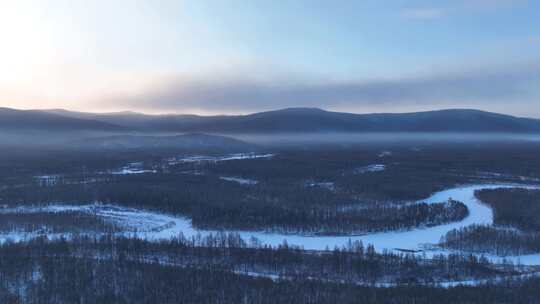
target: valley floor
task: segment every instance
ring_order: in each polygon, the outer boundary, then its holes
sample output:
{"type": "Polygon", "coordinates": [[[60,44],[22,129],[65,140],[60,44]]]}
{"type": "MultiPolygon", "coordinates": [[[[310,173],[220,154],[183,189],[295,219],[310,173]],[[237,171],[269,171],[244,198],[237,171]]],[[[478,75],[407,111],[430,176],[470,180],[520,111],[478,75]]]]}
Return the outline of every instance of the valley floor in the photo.
{"type": "MultiPolygon", "coordinates": [[[[511,188],[515,187],[528,188],[537,188],[532,186],[501,184],[485,184],[464,186],[441,191],[420,202],[433,203],[453,199],[461,201],[466,205],[469,211],[469,215],[461,221],[432,227],[425,227],[409,230],[385,232],[361,235],[339,236],[307,236],[288,234],[244,231],[230,231],[202,230],[194,228],[188,218],[152,211],[104,204],[70,205],[24,206],[13,208],[7,208],[0,210],[0,214],[52,213],[77,212],[92,215],[112,224],[117,228],[117,233],[126,236],[134,236],[147,240],[165,240],[182,235],[187,238],[202,237],[212,234],[227,232],[235,232],[245,239],[256,239],[262,244],[273,246],[278,246],[285,243],[301,247],[307,250],[322,250],[345,246],[350,241],[361,241],[365,244],[372,244],[377,251],[399,251],[420,252],[429,256],[449,252],[441,249],[432,249],[448,231],[474,225],[493,225],[493,213],[490,207],[478,201],[475,197],[475,191],[482,189],[511,188]]],[[[491,259],[499,262],[503,259],[527,265],[540,265],[540,254],[498,257],[487,255],[491,259]]],[[[27,233],[14,231],[0,235],[0,240],[26,240],[45,233],[27,233]]],[[[48,234],[49,237],[60,237],[62,233],[48,234]]]]}

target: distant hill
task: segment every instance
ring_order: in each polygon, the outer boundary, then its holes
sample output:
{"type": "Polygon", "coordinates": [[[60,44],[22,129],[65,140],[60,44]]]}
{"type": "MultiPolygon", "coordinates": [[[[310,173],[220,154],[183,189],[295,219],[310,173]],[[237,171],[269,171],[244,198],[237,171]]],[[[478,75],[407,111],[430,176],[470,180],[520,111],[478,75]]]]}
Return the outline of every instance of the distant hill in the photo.
{"type": "Polygon", "coordinates": [[[71,111],[66,110],[62,109],[51,109],[49,110],[41,110],[44,112],[73,118],[99,121],[111,124],[123,126],[129,128],[133,128],[133,127],[150,120],[152,120],[157,116],[150,115],[129,111],[116,112],[104,113],[94,113],[71,111]]]}
{"type": "Polygon", "coordinates": [[[115,124],[98,120],[75,118],[68,115],[61,115],[44,111],[34,110],[18,110],[6,108],[0,108],[0,129],[4,131],[7,130],[13,130],[15,131],[33,129],[31,130],[54,131],[118,131],[125,130],[125,128],[115,124]]]}
{"type": "Polygon", "coordinates": [[[200,132],[225,133],[269,133],[292,132],[427,132],[504,133],[540,133],[540,119],[523,118],[477,110],[461,109],[455,109],[409,113],[385,114],[359,114],[332,112],[314,108],[289,108],[280,110],[256,113],[248,115],[228,116],[167,115],[148,115],[131,112],[126,112],[99,114],[74,112],[62,110],[51,110],[47,113],[73,118],[97,121],[111,125],[119,125],[127,129],[141,131],[200,132]]]}
{"type": "Polygon", "coordinates": [[[123,150],[150,149],[166,149],[171,148],[189,151],[208,151],[235,152],[248,152],[256,150],[256,146],[239,140],[228,137],[203,134],[184,134],[186,135],[168,136],[148,136],[128,135],[106,136],[102,137],[88,138],[74,142],[74,146],[81,148],[89,149],[123,150]]]}

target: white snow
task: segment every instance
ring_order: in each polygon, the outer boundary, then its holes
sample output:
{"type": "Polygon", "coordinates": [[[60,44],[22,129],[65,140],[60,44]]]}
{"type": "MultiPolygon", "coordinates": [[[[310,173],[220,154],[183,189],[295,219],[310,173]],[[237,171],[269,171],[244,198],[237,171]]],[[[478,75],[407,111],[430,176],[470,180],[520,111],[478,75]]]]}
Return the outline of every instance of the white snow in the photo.
{"type": "Polygon", "coordinates": [[[390,151],[381,151],[378,155],[378,157],[383,158],[381,157],[391,156],[392,154],[392,152],[390,151]]]}
{"type": "Polygon", "coordinates": [[[354,169],[354,173],[357,174],[361,174],[369,172],[375,172],[384,171],[386,168],[387,167],[383,164],[373,164],[362,167],[361,167],[354,169]]]}
{"type": "Polygon", "coordinates": [[[259,182],[258,181],[251,179],[242,178],[238,177],[231,177],[223,176],[219,178],[226,181],[234,182],[243,185],[255,185],[259,182]]]}
{"type": "Polygon", "coordinates": [[[270,158],[274,156],[274,154],[268,154],[246,153],[234,153],[236,154],[231,154],[219,156],[209,156],[199,155],[183,157],[175,158],[168,159],[167,161],[169,165],[181,164],[182,163],[205,162],[217,162],[235,160],[255,159],[264,158],[270,158]]]}
{"type": "MultiPolygon", "coordinates": [[[[264,158],[272,158],[275,154],[240,153],[239,153],[231,154],[217,156],[212,156],[196,155],[184,157],[175,157],[163,160],[162,167],[164,170],[169,166],[185,163],[194,163],[217,162],[235,160],[255,159],[264,158]]],[[[115,175],[127,175],[134,174],[155,173],[159,172],[155,168],[151,169],[145,168],[143,162],[132,162],[118,169],[100,173],[109,173],[115,175]]],[[[192,174],[201,174],[200,171],[192,171],[192,174]]],[[[186,171],[185,173],[191,174],[186,171]]]]}
{"type": "Polygon", "coordinates": [[[335,188],[335,183],[333,182],[321,182],[309,181],[305,183],[306,187],[318,187],[327,189],[331,191],[333,191],[335,188]]]}
{"type": "MultiPolygon", "coordinates": [[[[331,249],[337,246],[342,247],[350,240],[360,240],[365,244],[373,244],[378,251],[385,249],[423,250],[431,244],[437,244],[441,237],[451,230],[475,224],[493,224],[493,212],[488,206],[478,201],[474,196],[474,192],[479,189],[508,188],[516,187],[525,188],[539,188],[535,186],[523,186],[504,184],[490,184],[464,186],[441,191],[422,201],[428,203],[444,202],[450,198],[463,202],[469,209],[469,215],[461,221],[433,227],[421,228],[405,231],[382,232],[357,236],[307,236],[277,233],[237,231],[244,239],[248,240],[253,237],[258,238],[262,243],[277,246],[285,241],[289,244],[301,246],[308,250],[323,250],[327,247],[331,249]]],[[[128,208],[110,205],[93,204],[85,205],[61,205],[57,204],[43,207],[27,207],[7,208],[0,211],[12,213],[21,212],[53,212],[76,211],[91,213],[108,220],[114,221],[118,225],[127,229],[124,234],[133,235],[136,231],[136,236],[151,240],[166,239],[177,236],[181,233],[186,237],[204,236],[219,231],[201,230],[195,229],[188,218],[140,209],[128,208]]],[[[504,257],[508,260],[526,265],[540,265],[540,254],[504,257]]],[[[29,235],[0,235],[0,240],[4,241],[9,237],[15,240],[29,238],[29,235]]],[[[451,251],[433,250],[424,251],[428,257],[441,253],[446,254],[451,251]]],[[[487,255],[490,259],[502,261],[502,257],[491,256],[487,255]]]]}
{"type": "Polygon", "coordinates": [[[154,170],[135,169],[127,168],[122,168],[116,171],[112,171],[111,174],[116,175],[125,175],[136,174],[151,173],[155,173],[158,171],[154,170]]]}
{"type": "Polygon", "coordinates": [[[63,177],[62,175],[41,175],[39,176],[34,176],[34,178],[39,185],[46,187],[53,186],[57,184],[63,177]]]}
{"type": "Polygon", "coordinates": [[[116,175],[127,175],[134,174],[153,173],[157,173],[157,171],[152,169],[152,170],[144,168],[144,163],[140,162],[133,162],[117,170],[111,172],[111,174],[116,175]]]}
{"type": "Polygon", "coordinates": [[[438,285],[445,288],[449,288],[459,286],[477,286],[484,285],[490,283],[490,284],[497,283],[502,283],[509,280],[523,280],[532,278],[536,278],[540,277],[540,272],[530,272],[526,273],[510,276],[498,276],[493,278],[485,279],[475,279],[459,281],[453,281],[439,282],[438,285]]]}

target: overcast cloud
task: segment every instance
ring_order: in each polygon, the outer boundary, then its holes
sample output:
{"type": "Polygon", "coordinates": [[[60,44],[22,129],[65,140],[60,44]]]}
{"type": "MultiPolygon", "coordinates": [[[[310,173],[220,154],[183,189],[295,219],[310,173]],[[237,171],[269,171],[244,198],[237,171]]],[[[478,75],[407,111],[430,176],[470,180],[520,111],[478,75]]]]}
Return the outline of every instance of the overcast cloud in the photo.
{"type": "Polygon", "coordinates": [[[288,1],[249,0],[164,0],[156,1],[134,0],[28,0],[0,1],[0,106],[26,109],[53,108],[98,112],[126,110],[152,112],[189,112],[203,114],[246,113],[288,107],[320,107],[326,109],[359,112],[393,112],[463,107],[540,117],[539,66],[540,42],[540,1],[522,0],[371,0],[353,1],[302,0],[288,1]]]}
{"type": "Polygon", "coordinates": [[[337,81],[292,80],[284,76],[266,80],[252,79],[246,75],[233,75],[221,77],[195,80],[182,78],[165,80],[161,84],[133,96],[112,96],[101,101],[103,105],[112,103],[119,107],[132,108],[144,108],[162,111],[186,112],[193,109],[213,113],[246,112],[287,107],[316,107],[342,109],[360,112],[364,109],[401,107],[436,108],[440,106],[466,107],[472,104],[487,109],[499,107],[501,104],[511,106],[513,101],[521,104],[536,103],[539,95],[540,79],[540,63],[533,62],[528,64],[450,72],[398,79],[341,82],[337,81]]]}

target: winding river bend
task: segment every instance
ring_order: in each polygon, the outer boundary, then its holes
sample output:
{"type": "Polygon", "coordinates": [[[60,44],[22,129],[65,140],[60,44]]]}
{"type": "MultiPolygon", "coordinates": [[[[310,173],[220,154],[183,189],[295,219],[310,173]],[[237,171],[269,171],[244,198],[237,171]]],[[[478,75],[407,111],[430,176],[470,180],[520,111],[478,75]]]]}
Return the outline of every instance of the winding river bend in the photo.
{"type": "MultiPolygon", "coordinates": [[[[422,201],[428,203],[444,202],[450,198],[463,202],[469,210],[469,215],[461,221],[432,227],[419,228],[410,230],[374,233],[358,236],[308,236],[274,233],[236,231],[246,240],[254,237],[266,244],[277,246],[285,241],[288,243],[301,246],[308,250],[322,250],[329,248],[340,247],[347,244],[349,240],[360,240],[365,244],[373,244],[377,251],[387,250],[422,250],[426,245],[438,243],[441,237],[451,230],[475,224],[493,224],[493,213],[491,208],[477,200],[474,195],[475,190],[499,188],[539,188],[539,186],[511,185],[507,184],[482,184],[464,186],[441,191],[422,201]]],[[[156,212],[108,205],[63,205],[59,204],[42,207],[22,207],[2,210],[1,212],[23,213],[28,212],[55,212],[76,211],[87,212],[115,222],[121,226],[137,231],[137,236],[150,240],[169,239],[182,233],[185,237],[202,236],[218,232],[216,231],[194,229],[188,218],[175,216],[156,212]]],[[[540,265],[540,254],[506,257],[507,259],[527,265],[540,265]]],[[[17,240],[34,237],[35,235],[8,234],[0,236],[0,240],[12,239],[17,240]]],[[[448,253],[444,251],[428,250],[424,253],[429,256],[438,253],[448,253]]],[[[494,260],[503,259],[495,256],[487,256],[494,260]]]]}

